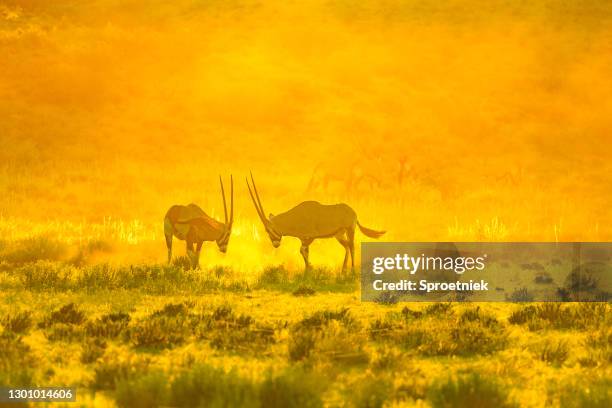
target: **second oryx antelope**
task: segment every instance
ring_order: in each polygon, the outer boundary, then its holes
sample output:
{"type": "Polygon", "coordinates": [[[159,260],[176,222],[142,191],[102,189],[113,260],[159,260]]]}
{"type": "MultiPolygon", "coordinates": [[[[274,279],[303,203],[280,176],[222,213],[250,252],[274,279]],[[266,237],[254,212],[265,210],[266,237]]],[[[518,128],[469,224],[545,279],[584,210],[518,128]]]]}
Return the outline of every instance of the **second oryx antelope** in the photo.
{"type": "Polygon", "coordinates": [[[266,217],[252,174],[251,175],[252,191],[247,177],[247,187],[258,214],[275,248],[279,247],[282,236],[292,236],[301,240],[301,247],[300,251],[305,263],[305,268],[309,270],[309,246],[317,238],[336,238],[345,249],[345,255],[342,270],[346,272],[349,254],[351,259],[351,270],[354,271],[354,232],[357,225],[362,233],[371,238],[380,238],[386,231],[378,231],[367,228],[361,225],[354,210],[346,204],[325,205],[315,201],[306,201],[283,213],[276,215],[271,214],[266,217]]]}
{"type": "Polygon", "coordinates": [[[174,205],[167,212],[164,219],[164,231],[168,253],[168,262],[170,262],[172,255],[172,242],[173,236],[181,240],[186,240],[187,254],[193,268],[199,267],[199,257],[202,245],[204,241],[216,241],[220,251],[225,254],[231,234],[234,213],[233,208],[233,179],[230,175],[231,185],[231,190],[230,197],[231,201],[229,218],[223,184],[220,176],[221,191],[224,209],[225,223],[220,222],[207,215],[200,207],[195,204],[183,205],[174,205]]]}

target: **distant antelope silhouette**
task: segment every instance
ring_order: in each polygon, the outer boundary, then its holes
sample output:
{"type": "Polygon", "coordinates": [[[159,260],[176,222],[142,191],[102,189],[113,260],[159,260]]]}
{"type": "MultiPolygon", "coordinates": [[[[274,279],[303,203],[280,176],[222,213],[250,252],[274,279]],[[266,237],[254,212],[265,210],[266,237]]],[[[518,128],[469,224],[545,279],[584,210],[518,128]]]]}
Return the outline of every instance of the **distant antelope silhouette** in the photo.
{"type": "Polygon", "coordinates": [[[207,215],[200,207],[195,204],[183,205],[174,205],[167,212],[164,219],[164,231],[168,253],[168,262],[170,262],[172,257],[172,242],[173,236],[181,240],[186,240],[187,255],[193,268],[199,267],[199,258],[202,245],[204,241],[216,241],[220,251],[225,254],[229,241],[234,217],[233,204],[233,177],[230,176],[231,184],[231,195],[230,216],[228,214],[223,184],[221,177],[219,177],[224,209],[225,223],[220,222],[207,215]]]}

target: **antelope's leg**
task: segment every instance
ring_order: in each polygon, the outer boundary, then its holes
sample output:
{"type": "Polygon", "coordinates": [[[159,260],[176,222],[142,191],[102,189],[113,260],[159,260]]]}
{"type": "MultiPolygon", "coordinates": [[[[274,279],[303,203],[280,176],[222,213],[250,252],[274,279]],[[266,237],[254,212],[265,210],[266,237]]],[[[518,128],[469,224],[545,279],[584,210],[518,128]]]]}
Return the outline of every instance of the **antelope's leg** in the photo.
{"type": "Polygon", "coordinates": [[[347,229],[346,234],[347,232],[348,244],[348,248],[350,252],[351,262],[351,270],[354,274],[355,267],[354,266],[354,244],[355,228],[354,226],[351,228],[347,229]]]}
{"type": "Polygon", "coordinates": [[[349,242],[345,237],[345,232],[343,231],[337,235],[336,234],[336,238],[341,245],[342,245],[345,250],[345,254],[343,263],[342,270],[344,273],[346,271],[347,267],[349,252],[349,242]]]}
{"type": "Polygon", "coordinates": [[[199,269],[200,268],[199,261],[200,254],[203,242],[204,241],[201,241],[196,244],[195,263],[195,268],[199,269]]]}
{"type": "Polygon", "coordinates": [[[168,263],[172,262],[171,261],[172,253],[172,246],[173,232],[171,223],[169,219],[165,217],[164,224],[164,233],[167,247],[168,255],[168,263]]]}
{"type": "Polygon", "coordinates": [[[171,262],[172,254],[172,235],[168,236],[167,234],[166,236],[167,254],[167,260],[169,264],[171,262]]]}
{"type": "Polygon", "coordinates": [[[186,250],[187,256],[189,260],[192,267],[194,267],[194,250],[193,246],[194,244],[192,240],[187,239],[186,242],[186,250]]]}
{"type": "Polygon", "coordinates": [[[307,240],[302,240],[302,244],[300,250],[300,252],[304,259],[305,264],[305,268],[307,271],[310,267],[308,259],[309,255],[309,246],[312,242],[312,239],[305,239],[307,240]]]}

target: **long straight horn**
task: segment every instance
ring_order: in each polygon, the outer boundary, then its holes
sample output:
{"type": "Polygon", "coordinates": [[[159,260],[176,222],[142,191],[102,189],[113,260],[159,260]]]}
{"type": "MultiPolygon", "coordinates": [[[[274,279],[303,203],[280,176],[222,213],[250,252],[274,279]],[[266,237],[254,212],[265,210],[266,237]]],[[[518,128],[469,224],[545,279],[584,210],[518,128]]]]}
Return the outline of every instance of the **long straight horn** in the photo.
{"type": "Polygon", "coordinates": [[[260,217],[261,221],[265,223],[265,218],[262,214],[260,209],[256,201],[252,191],[249,183],[248,178],[245,178],[246,182],[249,192],[251,198],[255,207],[259,217],[260,217]]]}
{"type": "Polygon", "coordinates": [[[234,216],[234,194],[233,181],[233,177],[234,176],[230,175],[231,187],[231,200],[230,219],[229,224],[231,225],[233,224],[234,216]]]}
{"type": "Polygon", "coordinates": [[[265,211],[261,202],[254,180],[254,179],[251,171],[250,175],[254,190],[261,213],[264,218],[265,218],[265,211]]]}
{"type": "Polygon", "coordinates": [[[219,176],[220,183],[223,201],[224,209],[225,222],[227,225],[228,221],[228,217],[226,201],[224,190],[224,188],[221,176],[219,176]]]}

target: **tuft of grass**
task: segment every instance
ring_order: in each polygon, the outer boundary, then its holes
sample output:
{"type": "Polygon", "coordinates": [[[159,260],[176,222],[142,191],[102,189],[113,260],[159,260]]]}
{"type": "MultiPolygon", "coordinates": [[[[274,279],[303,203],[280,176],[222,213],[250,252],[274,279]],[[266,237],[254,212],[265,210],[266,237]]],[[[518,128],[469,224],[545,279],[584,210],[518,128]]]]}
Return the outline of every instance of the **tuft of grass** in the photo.
{"type": "Polygon", "coordinates": [[[80,325],[86,320],[85,313],[78,309],[78,307],[74,303],[70,303],[63,306],[57,310],[52,312],[48,318],[43,322],[41,324],[42,327],[47,327],[57,323],[69,325],[80,325]]]}
{"type": "Polygon", "coordinates": [[[120,265],[99,264],[79,267],[66,263],[39,261],[39,262],[27,264],[14,269],[13,273],[24,288],[31,290],[66,291],[70,290],[92,292],[106,290],[129,289],[137,289],[150,294],[164,295],[174,293],[186,293],[193,294],[208,293],[223,290],[234,292],[244,292],[250,290],[247,280],[232,278],[230,273],[218,277],[213,274],[191,269],[187,270],[175,266],[164,264],[120,265]]]}
{"type": "Polygon", "coordinates": [[[509,296],[505,296],[507,301],[519,303],[520,302],[531,302],[535,299],[534,298],[533,294],[526,288],[520,288],[513,291],[509,296]]]}
{"type": "Polygon", "coordinates": [[[9,331],[17,334],[21,334],[25,333],[29,330],[32,325],[32,320],[31,316],[32,314],[29,310],[24,312],[20,312],[13,315],[6,315],[0,322],[5,329],[9,331]]]}
{"type": "Polygon", "coordinates": [[[95,338],[85,342],[81,355],[80,361],[84,364],[94,363],[98,358],[102,357],[107,347],[107,343],[105,341],[95,338]]]}
{"type": "Polygon", "coordinates": [[[191,333],[190,327],[185,319],[180,319],[164,316],[150,316],[134,324],[129,330],[129,337],[135,347],[158,349],[171,348],[183,344],[191,333]]]}
{"type": "Polygon", "coordinates": [[[553,342],[547,342],[543,347],[539,354],[539,359],[550,364],[558,366],[562,365],[566,361],[569,356],[569,347],[567,343],[568,342],[560,341],[555,343],[553,342]]]}
{"type": "Polygon", "coordinates": [[[610,306],[605,303],[589,303],[573,304],[545,303],[538,305],[530,305],[515,311],[510,315],[509,320],[510,324],[527,324],[530,330],[539,330],[544,328],[563,329],[577,329],[596,328],[610,324],[610,306]]]}
{"type": "Polygon", "coordinates": [[[209,340],[211,346],[217,349],[239,352],[261,352],[276,341],[275,336],[276,328],[257,323],[251,316],[243,314],[237,315],[230,306],[218,306],[211,315],[202,316],[195,330],[197,338],[209,340]]]}
{"type": "Polygon", "coordinates": [[[191,261],[188,256],[184,255],[180,256],[177,256],[172,259],[171,265],[176,268],[178,268],[182,270],[188,270],[192,269],[192,265],[191,261]]]}
{"type": "Polygon", "coordinates": [[[372,339],[389,342],[400,345],[403,349],[427,356],[466,356],[480,354],[489,354],[505,348],[507,344],[507,333],[503,325],[494,316],[482,312],[479,307],[467,310],[458,317],[454,317],[452,310],[448,306],[427,308],[424,314],[420,315],[408,310],[399,314],[391,311],[384,320],[377,319],[370,325],[369,332],[372,339]]]}
{"type": "Polygon", "coordinates": [[[453,314],[454,312],[452,303],[435,303],[426,307],[423,314],[430,316],[448,316],[453,314]]]}
{"type": "Polygon", "coordinates": [[[306,285],[300,285],[294,292],[293,290],[293,295],[298,297],[302,296],[304,297],[311,296],[315,295],[316,291],[311,287],[306,285]]]}
{"type": "Polygon", "coordinates": [[[176,304],[170,303],[166,304],[162,309],[157,311],[152,314],[152,317],[164,317],[162,316],[171,317],[185,316],[189,313],[189,309],[194,307],[194,303],[190,302],[185,302],[176,304]]]}
{"type": "Polygon", "coordinates": [[[316,312],[298,322],[291,327],[289,336],[288,355],[290,361],[300,361],[310,359],[326,358],[343,364],[363,364],[369,362],[369,354],[365,351],[366,335],[361,330],[361,325],[353,317],[345,307],[336,311],[325,310],[316,312]]]}
{"type": "Polygon", "coordinates": [[[126,331],[127,328],[130,321],[130,315],[120,312],[118,313],[113,313],[104,315],[94,321],[88,322],[86,326],[86,333],[90,336],[98,338],[115,338],[126,331]]]}
{"type": "Polygon", "coordinates": [[[258,284],[261,286],[286,284],[289,280],[289,272],[281,265],[276,266],[269,266],[265,268],[258,279],[258,284]]]}
{"type": "Polygon", "coordinates": [[[428,400],[433,408],[446,408],[451,407],[458,408],[489,407],[503,408],[516,407],[517,405],[510,401],[507,390],[498,382],[492,378],[484,377],[477,373],[473,373],[468,375],[457,378],[450,378],[436,383],[431,386],[428,392],[428,400]]]}

